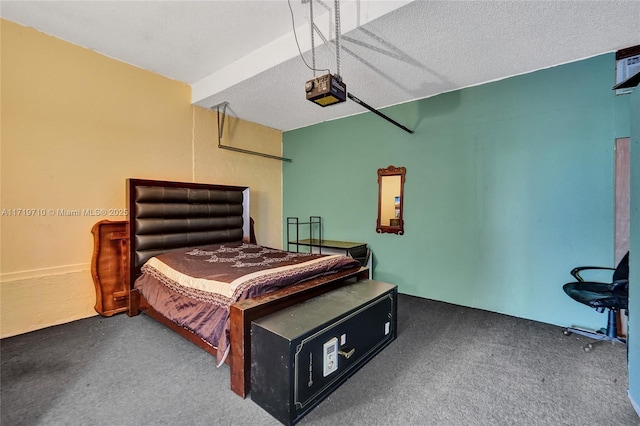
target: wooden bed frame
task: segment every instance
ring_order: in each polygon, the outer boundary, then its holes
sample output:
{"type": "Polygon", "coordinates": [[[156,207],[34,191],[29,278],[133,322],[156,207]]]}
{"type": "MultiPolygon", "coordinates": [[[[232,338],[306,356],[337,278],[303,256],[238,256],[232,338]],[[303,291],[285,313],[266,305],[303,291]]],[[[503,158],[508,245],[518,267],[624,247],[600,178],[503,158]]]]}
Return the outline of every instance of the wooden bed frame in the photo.
{"type": "MultiPolygon", "coordinates": [[[[260,296],[235,303],[230,308],[230,350],[226,360],[230,367],[230,378],[231,390],[245,399],[250,389],[250,360],[251,348],[250,329],[252,321],[277,311],[337,288],[369,277],[369,271],[365,268],[354,269],[307,281],[260,296]]],[[[251,234],[249,212],[249,188],[242,187],[134,179],[127,179],[127,192],[129,219],[127,228],[129,247],[125,262],[128,273],[125,279],[130,293],[128,299],[128,316],[136,316],[142,311],[203,349],[215,356],[217,349],[190,331],[174,323],[152,308],[139,291],[133,288],[134,281],[141,274],[140,269],[149,253],[142,255],[137,246],[141,239],[137,233],[137,229],[140,225],[140,210],[137,205],[136,197],[140,190],[160,193],[167,192],[169,199],[175,196],[175,192],[204,191],[218,192],[222,191],[239,192],[243,193],[242,224],[242,240],[249,242],[251,234]]],[[[203,232],[198,231],[196,236],[188,238],[190,244],[183,247],[208,244],[199,237],[203,232]],[[196,245],[192,243],[194,238],[199,241],[196,245]]],[[[213,240],[209,244],[227,241],[220,239],[219,231],[206,233],[212,234],[213,240]]],[[[182,248],[173,242],[166,250],[182,248]]],[[[236,230],[228,236],[238,242],[236,230]]],[[[175,199],[166,201],[171,208],[175,205],[175,199]]],[[[157,247],[153,247],[151,255],[158,252],[157,247]]]]}

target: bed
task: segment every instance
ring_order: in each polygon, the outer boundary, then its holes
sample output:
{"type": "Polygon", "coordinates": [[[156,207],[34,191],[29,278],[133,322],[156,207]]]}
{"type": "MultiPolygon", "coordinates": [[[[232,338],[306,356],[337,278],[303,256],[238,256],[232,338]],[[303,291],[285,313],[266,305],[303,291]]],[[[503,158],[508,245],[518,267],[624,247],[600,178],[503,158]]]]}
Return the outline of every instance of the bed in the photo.
{"type": "Polygon", "coordinates": [[[249,392],[250,376],[250,331],[251,321],[323,293],[368,277],[368,270],[348,257],[288,252],[258,245],[255,240],[249,210],[249,189],[245,187],[134,179],[127,179],[129,253],[127,259],[129,298],[128,314],[133,317],[142,311],[216,357],[217,364],[227,363],[230,368],[232,391],[244,398],[249,392]]]}

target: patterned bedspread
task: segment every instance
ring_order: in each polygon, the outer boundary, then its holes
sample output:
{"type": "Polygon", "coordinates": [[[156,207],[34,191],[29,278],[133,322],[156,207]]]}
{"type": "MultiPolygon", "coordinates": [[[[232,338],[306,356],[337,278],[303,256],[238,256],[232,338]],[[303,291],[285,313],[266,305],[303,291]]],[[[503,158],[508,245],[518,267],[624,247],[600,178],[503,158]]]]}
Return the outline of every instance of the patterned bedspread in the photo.
{"type": "Polygon", "coordinates": [[[218,366],[222,364],[227,356],[229,345],[229,306],[237,301],[257,296],[277,289],[324,275],[358,267],[359,263],[350,257],[339,255],[325,255],[289,252],[241,242],[212,245],[170,252],[150,259],[142,268],[143,275],[134,283],[150,305],[160,313],[179,325],[192,331],[217,349],[218,366]]]}

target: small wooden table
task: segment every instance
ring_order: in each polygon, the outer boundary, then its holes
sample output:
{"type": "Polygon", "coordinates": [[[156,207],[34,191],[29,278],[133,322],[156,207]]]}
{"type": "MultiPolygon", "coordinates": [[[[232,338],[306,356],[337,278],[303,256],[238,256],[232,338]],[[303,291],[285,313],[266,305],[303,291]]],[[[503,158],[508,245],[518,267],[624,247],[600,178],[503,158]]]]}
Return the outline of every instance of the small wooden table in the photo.
{"type": "Polygon", "coordinates": [[[91,266],[92,276],[96,292],[96,303],[94,308],[100,315],[109,316],[128,310],[129,292],[128,274],[126,269],[128,253],[128,244],[127,221],[119,221],[101,220],[93,226],[91,231],[94,236],[94,248],[91,266]]]}

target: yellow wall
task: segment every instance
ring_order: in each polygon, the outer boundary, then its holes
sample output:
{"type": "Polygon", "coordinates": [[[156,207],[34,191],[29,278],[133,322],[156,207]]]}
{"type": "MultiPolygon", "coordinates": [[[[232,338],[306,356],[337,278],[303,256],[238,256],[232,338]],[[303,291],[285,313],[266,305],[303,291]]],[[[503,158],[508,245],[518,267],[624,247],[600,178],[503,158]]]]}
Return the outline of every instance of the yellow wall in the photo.
{"type": "MultiPolygon", "coordinates": [[[[218,148],[218,139],[217,114],[205,109],[194,107],[194,165],[195,181],[246,186],[251,188],[250,200],[252,216],[256,222],[256,238],[261,245],[278,248],[282,248],[282,168],[281,161],[218,148]]],[[[222,145],[230,146],[278,156],[282,156],[282,132],[253,123],[241,120],[229,114],[224,121],[222,145]]]]}
{"type": "MultiPolygon", "coordinates": [[[[281,246],[281,164],[277,161],[217,149],[216,117],[213,112],[190,105],[190,86],[132,66],[1,19],[1,146],[0,165],[1,181],[0,204],[0,336],[5,337],[94,315],[95,293],[89,270],[93,244],[90,228],[101,219],[124,220],[120,214],[88,216],[83,209],[122,209],[126,207],[125,179],[129,177],[243,185],[252,187],[252,216],[256,219],[258,241],[266,245],[281,246]],[[82,212],[79,216],[64,216],[61,210],[82,212]],[[37,209],[29,216],[16,209],[37,209]]],[[[264,150],[278,155],[281,151],[281,132],[236,119],[227,131],[225,123],[226,144],[264,150]]]]}

